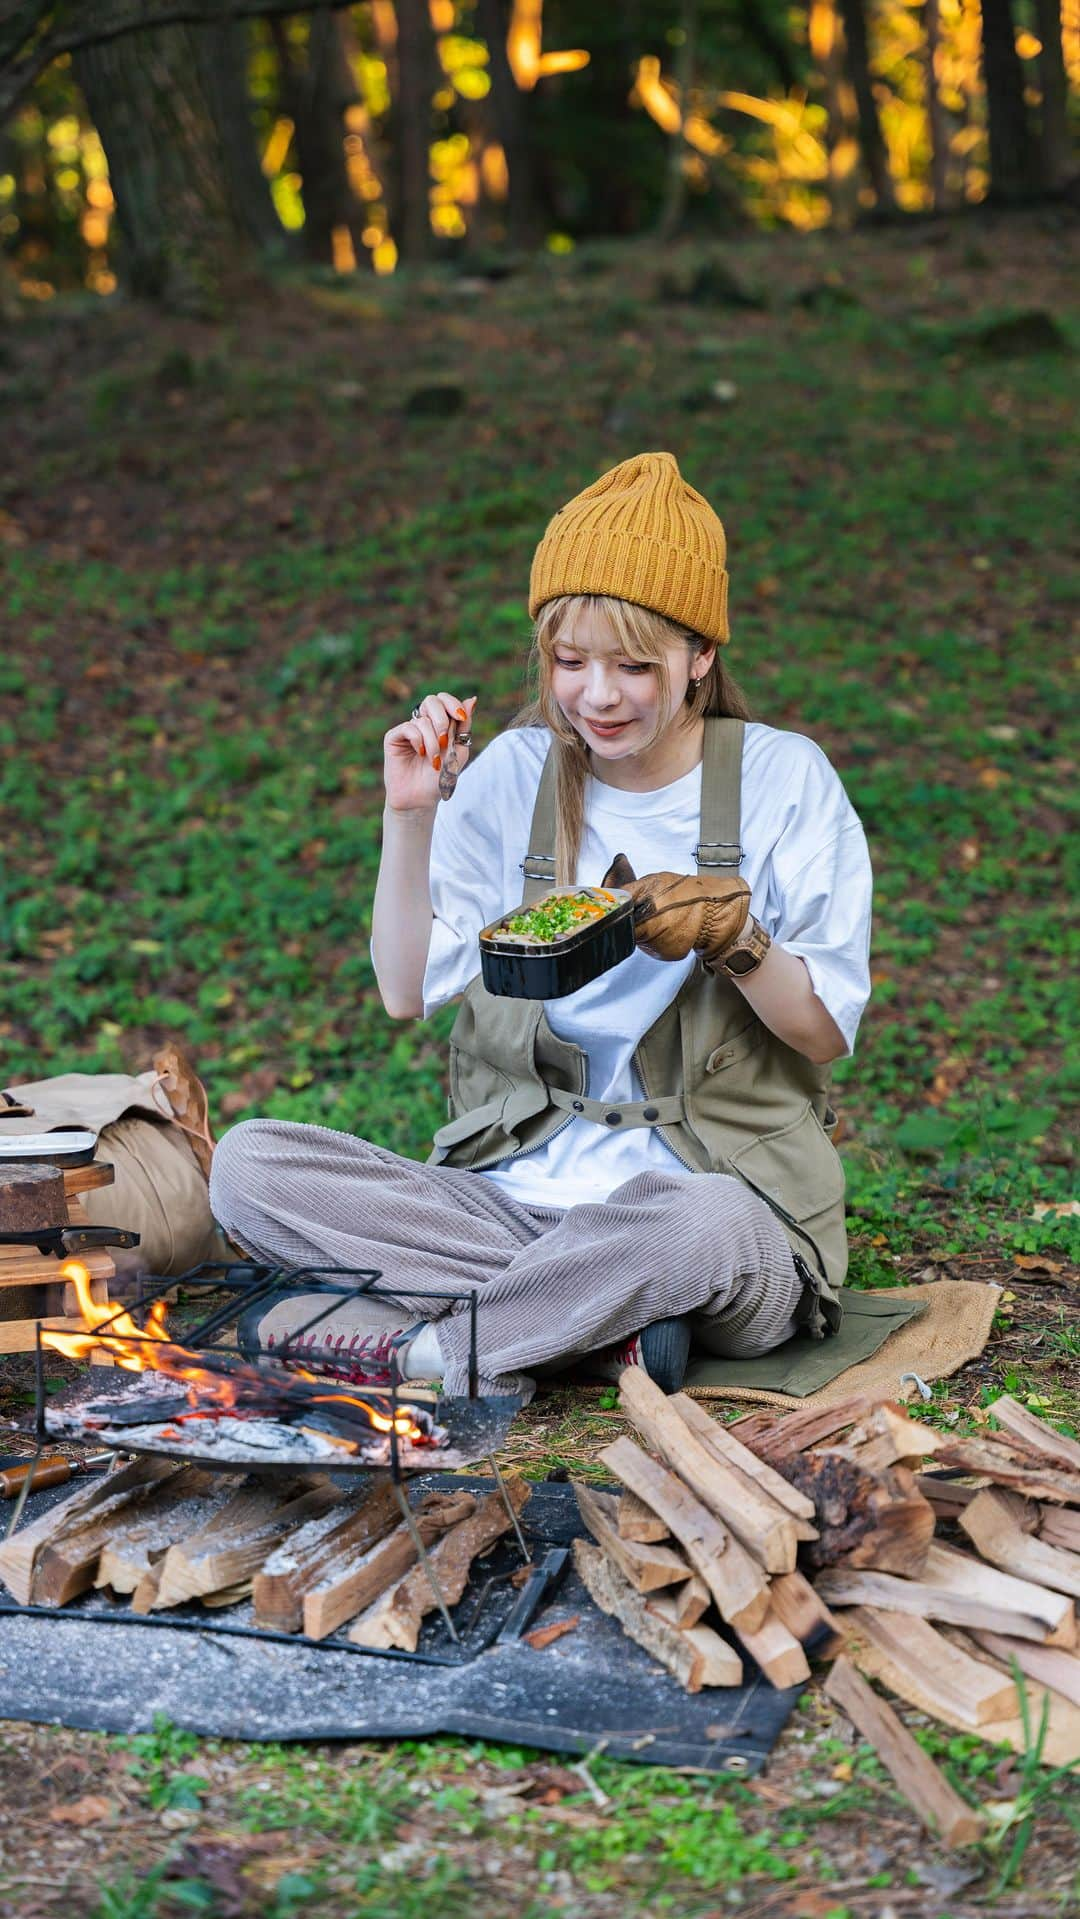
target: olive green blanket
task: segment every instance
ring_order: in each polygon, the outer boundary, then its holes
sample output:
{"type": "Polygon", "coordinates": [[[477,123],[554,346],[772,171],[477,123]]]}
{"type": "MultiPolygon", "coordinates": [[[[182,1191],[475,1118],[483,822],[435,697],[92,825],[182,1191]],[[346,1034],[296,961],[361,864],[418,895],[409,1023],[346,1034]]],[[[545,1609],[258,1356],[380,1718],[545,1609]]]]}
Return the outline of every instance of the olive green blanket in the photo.
{"type": "Polygon", "coordinates": [[[867,1391],[902,1400],[918,1394],[917,1383],[902,1376],[916,1373],[925,1383],[952,1374],[984,1349],[1001,1289],[995,1286],[963,1281],[940,1280],[930,1284],[872,1292],[842,1289],[844,1317],[838,1334],[820,1342],[800,1334],[757,1360],[727,1360],[692,1354],[684,1388],[698,1398],[828,1402],[867,1391]]]}

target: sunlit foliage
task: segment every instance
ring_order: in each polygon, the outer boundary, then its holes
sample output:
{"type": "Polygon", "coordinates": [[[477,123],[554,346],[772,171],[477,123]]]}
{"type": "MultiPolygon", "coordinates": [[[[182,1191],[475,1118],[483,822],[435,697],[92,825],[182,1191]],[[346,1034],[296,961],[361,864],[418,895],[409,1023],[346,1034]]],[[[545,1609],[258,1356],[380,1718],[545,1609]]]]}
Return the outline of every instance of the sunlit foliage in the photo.
{"type": "MultiPolygon", "coordinates": [[[[671,161],[685,176],[687,218],[703,230],[725,224],[735,203],[760,224],[814,228],[873,209],[878,196],[866,170],[836,0],[812,0],[786,10],[766,4],[761,16],[783,55],[772,59],[734,11],[701,5],[692,49],[673,0],[614,19],[597,2],[513,0],[504,50],[533,146],[542,150],[548,242],[560,246],[609,228],[612,201],[598,174],[612,163],[612,137],[624,140],[618,168],[628,181],[618,231],[639,230],[658,218],[671,161]]],[[[902,212],[979,203],[990,182],[980,0],[937,0],[929,46],[927,0],[878,0],[868,12],[870,76],[893,200],[902,212]]],[[[109,294],[117,279],[115,206],[105,156],[66,57],[56,62],[0,135],[0,249],[13,261],[24,296],[47,300],[57,287],[109,294]]],[[[433,248],[448,251],[501,239],[510,182],[502,123],[494,112],[492,52],[482,36],[476,0],[427,0],[433,51],[429,120],[429,217],[433,248]]],[[[392,193],[397,20],[393,0],[364,0],[338,15],[354,96],[340,115],[344,162],[357,217],[333,231],[333,267],[393,272],[398,256],[392,193]]],[[[272,27],[257,19],[247,24],[247,87],[258,154],[284,235],[301,235],[308,217],[303,172],[272,27]]],[[[1032,0],[1016,0],[1017,43],[1029,109],[1038,125],[1043,54],[1032,0]]],[[[1064,63],[1071,87],[1080,89],[1080,0],[1063,0],[1064,63]]],[[[301,64],[306,57],[312,17],[299,12],[277,27],[301,64]]]]}

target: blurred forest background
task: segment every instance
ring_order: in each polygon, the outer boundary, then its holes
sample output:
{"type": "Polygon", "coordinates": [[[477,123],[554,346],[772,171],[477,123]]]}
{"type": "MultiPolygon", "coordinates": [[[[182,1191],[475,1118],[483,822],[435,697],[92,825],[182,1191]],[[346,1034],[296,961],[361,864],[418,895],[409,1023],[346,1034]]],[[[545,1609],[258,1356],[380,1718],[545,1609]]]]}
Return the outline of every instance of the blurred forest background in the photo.
{"type": "Polygon", "coordinates": [[[23,296],[43,300],[79,286],[105,296],[118,286],[189,311],[209,310],[238,273],[295,263],[336,274],[392,274],[400,264],[464,260],[540,247],[566,253],[586,238],[729,234],[759,226],[809,229],[1075,196],[1080,0],[548,0],[366,0],[303,12],[278,0],[4,0],[0,7],[0,250],[23,296]]]}

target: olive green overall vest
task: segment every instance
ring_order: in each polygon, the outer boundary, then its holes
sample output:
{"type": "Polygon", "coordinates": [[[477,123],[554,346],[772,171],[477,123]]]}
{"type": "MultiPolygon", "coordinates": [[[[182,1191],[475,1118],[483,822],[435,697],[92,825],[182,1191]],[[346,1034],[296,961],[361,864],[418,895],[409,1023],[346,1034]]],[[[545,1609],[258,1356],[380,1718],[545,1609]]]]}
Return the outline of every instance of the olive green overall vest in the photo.
{"type": "MultiPolygon", "coordinates": [[[[784,1229],[808,1285],[802,1311],[805,1332],[834,1332],[841,1318],[837,1294],[847,1268],[843,1167],[828,1135],[837,1122],[826,1100],[830,1073],[778,1040],[756,1017],[733,981],[707,972],[698,960],[678,994],[638,1044],[633,1063],[646,1096],[640,1103],[607,1103],[588,1098],[586,1053],[552,1033],[541,1003],[490,995],[477,976],[465,992],[450,1039],[449,1121],[435,1134],[431,1162],[480,1171],[537,1149],[577,1117],[605,1127],[654,1126],[686,1169],[735,1175],[768,1204],[784,1229]]],[[[742,855],[740,836],[743,721],[715,718],[705,723],[700,843],[694,851],[699,871],[737,871],[742,855]]],[[[555,883],[555,764],[549,752],[535,804],[524,872],[528,904],[555,883]]]]}

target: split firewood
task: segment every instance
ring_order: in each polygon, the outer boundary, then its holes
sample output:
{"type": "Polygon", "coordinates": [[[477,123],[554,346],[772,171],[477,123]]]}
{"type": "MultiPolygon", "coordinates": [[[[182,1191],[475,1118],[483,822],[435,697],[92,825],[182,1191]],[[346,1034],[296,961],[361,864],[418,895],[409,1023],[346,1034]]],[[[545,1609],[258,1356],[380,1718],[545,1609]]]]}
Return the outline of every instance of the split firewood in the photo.
{"type": "Polygon", "coordinates": [[[131,1612],[141,1615],[145,1615],[152,1611],[159,1589],[165,1556],[163,1553],[160,1558],[150,1561],[131,1595],[131,1612]]]}
{"type": "Polygon", "coordinates": [[[868,1471],[877,1472],[899,1463],[916,1462],[935,1453],[942,1442],[942,1436],[927,1426],[914,1420],[900,1408],[885,1401],[855,1424],[841,1442],[834,1442],[842,1452],[853,1458],[868,1471]]]}
{"type": "Polygon", "coordinates": [[[1013,1578],[964,1555],[935,1544],[928,1555],[923,1580],[908,1580],[879,1572],[836,1567],[818,1575],[816,1587],[827,1603],[835,1605],[865,1605],[970,1627],[978,1627],[1044,1643],[1072,1647],[1076,1641],[1075,1608],[1070,1600],[1027,1582],[1013,1578]]]}
{"type": "Polygon", "coordinates": [[[801,1539],[817,1538],[814,1503],[730,1432],[725,1426],[711,1418],[700,1404],[684,1392],[671,1397],[670,1403],[679,1413],[684,1422],[714,1456],[754,1483],[759,1492],[789,1513],[796,1522],[797,1536],[801,1539]]]}
{"type": "MultiPolygon", "coordinates": [[[[350,1641],[373,1649],[394,1648],[415,1651],[424,1616],[436,1608],[437,1600],[424,1566],[416,1565],[356,1620],[349,1633],[350,1641]]],[[[434,1546],[429,1558],[446,1605],[454,1605],[464,1593],[473,1562],[487,1552],[512,1526],[502,1494],[496,1489],[480,1501],[473,1513],[461,1521],[434,1546]]],[[[531,1486],[517,1475],[506,1481],[506,1491],[516,1514],[521,1512],[531,1495],[531,1486]]]]}
{"type": "Polygon", "coordinates": [[[254,1577],[252,1595],[257,1626],[286,1633],[299,1632],[303,1623],[304,1593],[319,1584],[325,1573],[347,1554],[355,1555],[378,1543],[400,1523],[400,1509],[390,1480],[378,1480],[359,1505],[351,1505],[346,1513],[334,1509],[305,1524],[284,1543],[272,1551],[254,1577]]]}
{"type": "Polygon", "coordinates": [[[1007,1668],[1015,1661],[1025,1675],[1080,1707],[1080,1657],[1075,1652],[1059,1648],[1052,1648],[978,1629],[970,1629],[969,1636],[983,1651],[991,1655],[1007,1668]]]}
{"type": "Polygon", "coordinates": [[[245,1593],[269,1552],[285,1534],[341,1502],[341,1493],[324,1477],[318,1475],[285,1499],[257,1490],[238,1492],[202,1531],[170,1546],[164,1558],[158,1589],[151,1610],[161,1610],[239,1585],[245,1593]]]}
{"type": "MultiPolygon", "coordinates": [[[[404,1523],[386,1537],[366,1549],[346,1551],[336,1563],[325,1568],[318,1583],[305,1593],[303,1604],[303,1632],[309,1637],[321,1640],[347,1620],[364,1610],[415,1563],[417,1554],[411,1533],[404,1523]]],[[[417,1530],[425,1549],[475,1510],[476,1500],[464,1491],[451,1493],[432,1493],[423,1498],[414,1515],[417,1530]]]]}
{"type": "MultiPolygon", "coordinates": [[[[992,1745],[1005,1744],[1022,1755],[1029,1748],[1031,1727],[1040,1727],[1046,1709],[1046,1735],[1042,1750],[1042,1763],[1053,1766],[1069,1764],[1080,1756],[1080,1709],[1032,1680],[1026,1682],[1029,1716],[1027,1724],[1019,1713],[975,1728],[976,1735],[992,1745]]],[[[963,1731],[973,1730],[953,1716],[950,1705],[936,1696],[932,1683],[893,1662],[885,1652],[861,1637],[853,1613],[849,1643],[850,1656],[865,1676],[879,1681],[898,1697],[930,1717],[963,1731]]]]}
{"type": "Polygon", "coordinates": [[[629,1583],[640,1593],[648,1593],[691,1578],[692,1570],[680,1553],[662,1545],[643,1545],[620,1536],[617,1529],[617,1498],[592,1489],[581,1482],[573,1480],[572,1484],[582,1518],[599,1545],[607,1552],[629,1583]]]}
{"type": "Polygon", "coordinates": [[[620,1379],[620,1404],[645,1441],[762,1564],[767,1572],[786,1572],[795,1568],[798,1541],[792,1516],[723,1458],[713,1446],[707,1446],[687,1424],[675,1406],[640,1367],[626,1368],[620,1379]]]}
{"type": "Polygon", "coordinates": [[[696,1693],[704,1686],[740,1685],[742,1678],[742,1664],[737,1654],[719,1635],[698,1627],[686,1631],[672,1626],[653,1611],[653,1602],[646,1602],[629,1584],[606,1554],[580,1536],[572,1542],[576,1569],[596,1605],[620,1624],[624,1632],[674,1675],[688,1692],[696,1693]]]}
{"type": "Polygon", "coordinates": [[[0,1169],[0,1232],[24,1233],[32,1245],[34,1232],[69,1224],[63,1170],[51,1165],[24,1164],[0,1169]]]}
{"type": "Polygon", "coordinates": [[[810,1669],[804,1649],[782,1620],[775,1606],[771,1604],[760,1627],[749,1631],[737,1625],[734,1629],[744,1649],[750,1653],[765,1677],[775,1687],[781,1690],[801,1683],[810,1677],[810,1669]]]}
{"type": "Polygon", "coordinates": [[[984,1818],[961,1799],[928,1755],[921,1748],[888,1703],[878,1697],[846,1656],[842,1655],[834,1662],[825,1690],[872,1746],[884,1766],[921,1821],[949,1848],[978,1843],[984,1832],[984,1818]]]}
{"type": "Polygon", "coordinates": [[[936,1456],[937,1465],[963,1470],[1012,1488],[1034,1499],[1055,1503],[1080,1505],[1080,1471],[1062,1469],[1031,1451],[1006,1441],[999,1434],[983,1433],[977,1436],[950,1437],[942,1443],[936,1456]]]}
{"type": "Polygon", "coordinates": [[[1060,1593],[1080,1597],[1080,1556],[1031,1537],[1018,1513],[1012,1495],[998,1491],[987,1490],[980,1493],[959,1517],[959,1524],[983,1558],[991,1564],[1060,1593]]]}
{"type": "Polygon", "coordinates": [[[174,1461],[147,1457],[80,1488],[69,1498],[28,1523],[0,1546],[0,1578],[18,1604],[30,1604],[35,1565],[46,1547],[58,1543],[65,1535],[92,1520],[102,1519],[143,1498],[180,1469],[174,1461]]]}
{"type": "Polygon", "coordinates": [[[680,1617],[678,1600],[673,1596],[654,1594],[646,1602],[647,1611],[684,1637],[705,1662],[701,1676],[702,1686],[734,1685],[742,1683],[742,1665],[736,1650],[713,1629],[694,1622],[684,1623],[680,1617]]]}
{"type": "Polygon", "coordinates": [[[710,1591],[698,1574],[692,1574],[690,1579],[681,1584],[647,1596],[647,1603],[651,1606],[654,1602],[660,1616],[681,1629],[687,1630],[697,1625],[713,1603],[710,1591]]]}
{"type": "Polygon", "coordinates": [[[766,1421],[763,1415],[750,1415],[733,1423],[728,1429],[754,1452],[775,1466],[797,1453],[818,1447],[847,1430],[872,1411],[879,1402],[869,1395],[857,1395],[824,1408],[812,1407],[766,1421]]]}
{"type": "Polygon", "coordinates": [[[618,1499],[617,1527],[620,1538],[641,1544],[656,1544],[670,1539],[670,1533],[665,1523],[652,1512],[648,1506],[633,1493],[625,1492],[618,1499]]]}
{"type": "Polygon", "coordinates": [[[975,1496],[979,1488],[950,1479],[943,1474],[924,1473],[916,1475],[915,1483],[918,1491],[933,1507],[936,1518],[953,1520],[957,1518],[975,1496]]]}
{"type": "Polygon", "coordinates": [[[1014,1440],[1019,1440],[1038,1454],[1045,1456],[1066,1470],[1080,1472],[1080,1443],[1061,1433],[1018,1403],[1010,1396],[1003,1396],[993,1402],[989,1410],[1014,1440]]]}
{"type": "Polygon", "coordinates": [[[839,1451],[825,1449],[786,1457],[781,1463],[782,1473],[814,1502],[820,1538],[806,1547],[806,1560],[814,1567],[839,1563],[916,1576],[921,1572],[934,1529],[934,1510],[918,1492],[912,1474],[900,1466],[873,1473],[839,1451]]]}
{"type": "Polygon", "coordinates": [[[797,1570],[793,1573],[775,1576],[769,1584],[770,1609],[809,1655],[823,1659],[833,1657],[844,1645],[844,1627],[827,1608],[818,1593],[802,1573],[797,1570]]]}
{"type": "Polygon", "coordinates": [[[1037,1527],[1038,1537],[1047,1544],[1058,1546],[1064,1550],[1080,1553],[1080,1512],[1042,1503],[1038,1508],[1039,1517],[1037,1527]]]}
{"type": "Polygon", "coordinates": [[[1011,1717],[1020,1710],[1015,1683],[991,1665],[972,1657],[969,1652],[918,1616],[891,1614],[869,1607],[856,1607],[852,1623],[861,1637],[884,1652],[895,1666],[907,1671],[949,1709],[954,1721],[976,1730],[991,1721],[1011,1717]]]}
{"type": "Polygon", "coordinates": [[[730,1624],[753,1629],[761,1624],[768,1609],[768,1586],[765,1574],[730,1531],[686,1487],[679,1478],[640,1450],[629,1437],[623,1436],[600,1453],[600,1462],[660,1515],[711,1592],[722,1617],[730,1624]]]}
{"type": "Polygon", "coordinates": [[[109,1587],[117,1596],[133,1593],[153,1562],[162,1557],[170,1545],[202,1528],[225,1504],[235,1490],[235,1481],[190,1465],[181,1468],[175,1476],[140,1505],[130,1525],[105,1524],[93,1584],[97,1588],[109,1587]]]}

